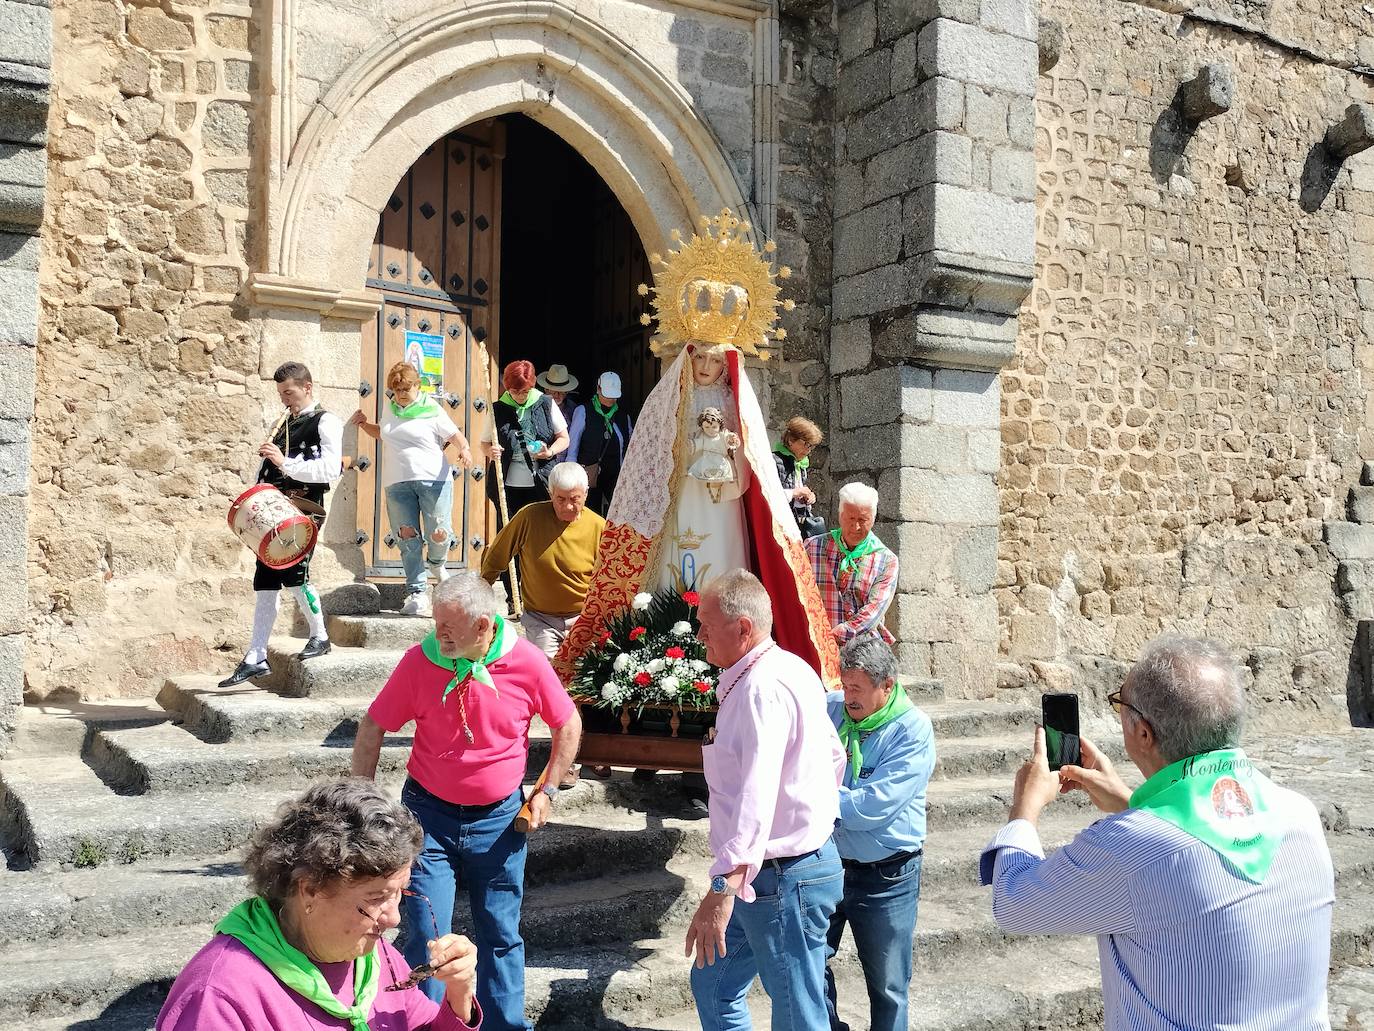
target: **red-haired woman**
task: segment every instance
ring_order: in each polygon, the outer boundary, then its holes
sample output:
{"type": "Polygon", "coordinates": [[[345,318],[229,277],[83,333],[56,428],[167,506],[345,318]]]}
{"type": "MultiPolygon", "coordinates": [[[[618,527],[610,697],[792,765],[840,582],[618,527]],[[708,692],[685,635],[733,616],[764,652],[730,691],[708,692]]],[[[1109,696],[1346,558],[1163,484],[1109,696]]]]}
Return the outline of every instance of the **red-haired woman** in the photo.
{"type": "Polygon", "coordinates": [[[489,426],[483,441],[488,460],[501,460],[508,514],[512,517],[524,505],[549,499],[548,478],[557,457],[568,448],[569,437],[566,419],[550,397],[535,386],[535,368],[530,361],[516,360],[505,366],[502,378],[504,392],[493,406],[494,431],[489,426]]]}

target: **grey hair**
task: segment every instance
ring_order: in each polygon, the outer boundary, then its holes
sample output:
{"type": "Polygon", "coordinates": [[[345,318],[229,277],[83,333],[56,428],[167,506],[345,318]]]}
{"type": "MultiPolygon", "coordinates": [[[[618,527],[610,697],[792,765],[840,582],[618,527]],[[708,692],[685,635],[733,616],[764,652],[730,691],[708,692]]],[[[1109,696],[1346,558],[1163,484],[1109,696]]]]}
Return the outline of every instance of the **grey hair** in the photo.
{"type": "Polygon", "coordinates": [[[550,474],[548,487],[550,492],[572,490],[588,490],[588,477],[585,469],[581,464],[571,461],[556,464],[550,474]]]}
{"type": "Polygon", "coordinates": [[[897,659],[891,649],[877,633],[866,633],[851,639],[841,648],[839,657],[841,670],[861,672],[868,676],[875,687],[880,687],[890,679],[895,681],[898,671],[897,659]]]}
{"type": "Polygon", "coordinates": [[[259,827],[251,839],[243,865],[249,877],[251,889],[277,909],[291,896],[299,882],[319,888],[335,882],[389,876],[412,863],[423,847],[423,832],[409,809],[385,795],[374,781],[360,777],[313,785],[301,795],[284,802],[271,820],[259,827]]]}
{"type": "Polygon", "coordinates": [[[1205,752],[1240,744],[1246,713],[1246,701],[1236,662],[1225,646],[1214,640],[1164,634],[1148,643],[1128,674],[1129,706],[1139,710],[1138,714],[1126,709],[1133,719],[1143,717],[1152,727],[1161,757],[1169,764],[1205,752]]]}
{"type": "Polygon", "coordinates": [[[454,574],[434,587],[432,603],[433,607],[444,605],[454,606],[471,619],[492,618],[499,612],[499,602],[494,589],[475,571],[462,571],[454,574]]]}
{"type": "Polygon", "coordinates": [[[857,480],[846,484],[840,488],[837,496],[839,507],[847,504],[860,507],[876,515],[879,499],[879,493],[872,487],[857,480]]]}
{"type": "Polygon", "coordinates": [[[773,616],[771,600],[761,581],[749,571],[742,569],[734,569],[722,574],[709,582],[704,590],[716,598],[723,616],[731,622],[748,617],[756,632],[761,631],[766,635],[772,632],[773,616]]]}

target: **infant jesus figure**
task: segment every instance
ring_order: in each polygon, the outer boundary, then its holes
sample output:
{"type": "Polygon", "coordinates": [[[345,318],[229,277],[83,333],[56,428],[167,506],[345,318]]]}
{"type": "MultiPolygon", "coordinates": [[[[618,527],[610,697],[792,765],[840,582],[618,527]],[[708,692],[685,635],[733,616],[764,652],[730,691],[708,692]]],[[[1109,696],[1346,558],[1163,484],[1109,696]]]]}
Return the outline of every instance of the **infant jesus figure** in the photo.
{"type": "Polygon", "coordinates": [[[720,408],[706,407],[700,413],[697,420],[699,430],[692,435],[693,460],[687,471],[687,475],[706,484],[713,502],[717,503],[721,500],[723,484],[735,482],[737,478],[733,462],[734,454],[740,443],[739,437],[733,432],[724,430],[724,417],[720,408]]]}

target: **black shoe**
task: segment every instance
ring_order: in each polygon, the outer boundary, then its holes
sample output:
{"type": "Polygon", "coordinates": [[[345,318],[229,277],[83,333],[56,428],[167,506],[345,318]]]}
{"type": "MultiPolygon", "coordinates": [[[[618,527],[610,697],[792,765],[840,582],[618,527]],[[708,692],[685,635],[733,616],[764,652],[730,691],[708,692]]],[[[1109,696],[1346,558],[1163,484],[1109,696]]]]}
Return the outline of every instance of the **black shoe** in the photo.
{"type": "Polygon", "coordinates": [[[271,671],[269,664],[265,661],[253,665],[242,660],[230,676],[219,682],[218,687],[223,688],[232,687],[257,677],[269,675],[271,671]]]}
{"type": "Polygon", "coordinates": [[[330,640],[311,637],[297,657],[300,660],[306,660],[327,654],[333,649],[330,640]]]}
{"type": "Polygon", "coordinates": [[[657,779],[656,775],[658,771],[649,769],[635,769],[632,774],[632,781],[636,783],[655,783],[657,779]]]}

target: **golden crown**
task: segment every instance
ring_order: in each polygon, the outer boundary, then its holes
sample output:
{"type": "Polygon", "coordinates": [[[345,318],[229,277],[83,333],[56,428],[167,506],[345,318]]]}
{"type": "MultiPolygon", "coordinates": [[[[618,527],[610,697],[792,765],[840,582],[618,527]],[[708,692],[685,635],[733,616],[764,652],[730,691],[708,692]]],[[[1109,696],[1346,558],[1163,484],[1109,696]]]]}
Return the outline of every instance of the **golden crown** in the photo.
{"type": "Polygon", "coordinates": [[[693,532],[689,529],[675,536],[674,541],[680,550],[694,550],[698,548],[705,542],[707,535],[700,535],[693,532]]]}
{"type": "MultiPolygon", "coordinates": [[[[752,226],[724,208],[717,217],[700,216],[700,231],[685,242],[679,229],[670,233],[674,246],[666,259],[656,253],[649,258],[659,268],[651,302],[660,328],[650,346],[655,356],[670,357],[692,340],[710,345],[735,347],[745,353],[766,358],[768,337],[781,342],[787,335],[783,328],[774,329],[779,307],[790,312],[795,306],[791,299],[779,301],[777,280],[790,277],[790,269],[784,265],[774,270],[770,256],[777,250],[772,240],[765,242],[762,256],[751,240],[752,226]]],[[[638,293],[646,297],[651,287],[641,283],[638,293]]],[[[647,313],[641,316],[641,323],[648,326],[653,321],[647,313]]]]}

